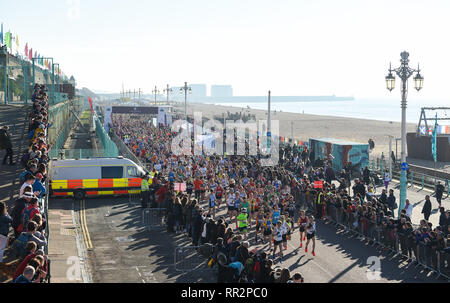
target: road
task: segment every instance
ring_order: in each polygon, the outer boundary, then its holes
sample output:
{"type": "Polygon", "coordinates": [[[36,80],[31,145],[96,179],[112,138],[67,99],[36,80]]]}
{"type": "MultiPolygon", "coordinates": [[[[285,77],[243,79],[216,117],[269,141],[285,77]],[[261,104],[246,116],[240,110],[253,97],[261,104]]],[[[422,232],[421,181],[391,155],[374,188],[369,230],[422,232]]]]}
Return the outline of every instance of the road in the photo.
{"type": "MultiPolygon", "coordinates": [[[[186,282],[194,283],[215,282],[214,272],[208,268],[183,274],[175,270],[174,261],[175,247],[190,245],[188,239],[182,234],[169,234],[164,231],[146,231],[142,225],[142,210],[137,203],[129,203],[128,197],[118,198],[104,198],[86,199],[84,203],[75,202],[75,212],[78,216],[78,223],[85,222],[82,231],[85,243],[83,246],[88,248],[89,268],[93,282],[128,283],[186,282]],[[85,220],[80,220],[80,215],[85,216],[85,220]]],[[[299,249],[299,237],[297,229],[285,254],[284,263],[275,265],[289,268],[291,273],[300,272],[307,282],[326,283],[363,283],[436,282],[435,277],[427,276],[427,272],[422,272],[406,262],[402,262],[397,258],[391,258],[379,250],[341,232],[337,232],[335,226],[322,223],[317,224],[316,258],[299,249]],[[370,269],[379,268],[379,274],[366,271],[370,269]],[[380,266],[376,268],[378,259],[380,266]]],[[[218,215],[223,215],[225,210],[223,205],[218,215]]],[[[260,249],[263,245],[251,246],[260,249]]]]}

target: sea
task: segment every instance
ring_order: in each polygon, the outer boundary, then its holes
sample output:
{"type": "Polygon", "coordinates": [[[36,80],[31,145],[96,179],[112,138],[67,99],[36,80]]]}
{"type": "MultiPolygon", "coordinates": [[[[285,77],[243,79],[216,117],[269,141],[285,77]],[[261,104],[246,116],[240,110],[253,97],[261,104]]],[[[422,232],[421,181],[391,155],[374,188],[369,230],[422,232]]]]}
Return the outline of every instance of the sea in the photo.
{"type": "MultiPolygon", "coordinates": [[[[276,111],[321,115],[385,121],[401,122],[401,100],[383,99],[355,98],[354,100],[348,101],[311,101],[289,102],[271,102],[271,110],[276,111]]],[[[409,100],[407,104],[406,119],[407,123],[411,123],[418,124],[420,117],[422,107],[450,107],[450,100],[424,100],[417,98],[409,100]]],[[[268,110],[267,102],[233,103],[214,103],[218,105],[231,106],[241,108],[247,108],[247,105],[252,109],[268,110]]],[[[436,111],[426,111],[428,121],[434,121],[436,111]]],[[[450,110],[446,111],[442,110],[437,113],[439,117],[446,117],[450,118],[450,110]]],[[[450,125],[450,120],[446,121],[439,121],[439,125],[450,125]]]]}

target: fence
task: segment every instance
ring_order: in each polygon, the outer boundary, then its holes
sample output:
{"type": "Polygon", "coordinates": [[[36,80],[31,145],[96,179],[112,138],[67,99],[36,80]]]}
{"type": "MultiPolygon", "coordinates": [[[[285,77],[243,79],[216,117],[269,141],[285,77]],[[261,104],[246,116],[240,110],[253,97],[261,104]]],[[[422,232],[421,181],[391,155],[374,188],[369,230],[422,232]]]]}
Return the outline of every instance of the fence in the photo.
{"type": "Polygon", "coordinates": [[[210,245],[211,246],[202,245],[204,246],[180,246],[175,248],[174,258],[175,270],[183,273],[195,271],[213,271],[208,266],[209,257],[201,253],[202,251],[206,250],[210,250],[211,256],[214,246],[210,245]]]}
{"type": "Polygon", "coordinates": [[[372,215],[370,218],[362,217],[355,212],[348,211],[331,203],[327,203],[325,207],[326,215],[333,223],[349,232],[359,236],[360,239],[369,241],[372,246],[377,246],[387,251],[393,256],[401,256],[412,261],[416,261],[416,267],[422,267],[429,270],[437,275],[436,279],[443,277],[450,279],[450,254],[437,247],[428,242],[416,241],[413,233],[407,234],[396,230],[377,214],[372,215]]]}
{"type": "MultiPolygon", "coordinates": [[[[439,180],[445,186],[446,190],[447,196],[450,196],[450,179],[443,177],[442,178],[443,174],[435,175],[426,174],[426,173],[417,172],[410,170],[407,181],[410,187],[414,188],[414,187],[418,188],[422,190],[425,188],[434,189],[439,180]]],[[[369,169],[372,171],[382,175],[383,176],[384,172],[389,169],[389,164],[386,160],[378,158],[369,162],[369,169]]],[[[399,165],[392,164],[392,178],[398,180],[400,179],[401,169],[399,165]]]]}
{"type": "Polygon", "coordinates": [[[119,156],[119,152],[117,147],[115,143],[114,143],[106,132],[97,116],[94,116],[94,122],[96,134],[98,138],[101,143],[103,150],[103,156],[106,157],[115,157],[119,156]]]}
{"type": "Polygon", "coordinates": [[[49,143],[53,146],[49,152],[50,159],[54,158],[58,158],[63,147],[76,120],[76,115],[79,115],[86,106],[86,102],[83,98],[79,97],[72,100],[67,101],[50,107],[49,112],[49,120],[52,125],[49,129],[49,143]]]}
{"type": "Polygon", "coordinates": [[[152,231],[156,230],[159,231],[164,229],[166,224],[166,209],[162,208],[146,208],[148,209],[143,209],[142,214],[142,220],[143,224],[148,231],[152,231]]]}
{"type": "Polygon", "coordinates": [[[68,84],[69,80],[64,76],[60,76],[52,70],[46,69],[41,67],[36,63],[33,69],[33,63],[25,60],[23,58],[14,56],[10,54],[6,54],[4,47],[0,50],[0,102],[5,104],[20,103],[29,103],[33,92],[33,78],[36,83],[45,84],[49,91],[49,105],[55,105],[68,99],[67,94],[61,93],[59,90],[59,84],[68,84]]]}

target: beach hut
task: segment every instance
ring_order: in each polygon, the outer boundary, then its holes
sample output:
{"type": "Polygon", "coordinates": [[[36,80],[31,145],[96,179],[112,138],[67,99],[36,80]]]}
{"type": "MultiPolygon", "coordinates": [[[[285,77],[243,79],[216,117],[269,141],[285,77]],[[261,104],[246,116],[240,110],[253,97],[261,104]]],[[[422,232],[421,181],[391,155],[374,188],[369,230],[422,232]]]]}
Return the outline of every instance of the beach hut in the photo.
{"type": "Polygon", "coordinates": [[[312,154],[313,161],[320,159],[331,159],[333,164],[333,168],[335,172],[339,172],[350,162],[352,166],[358,168],[358,169],[363,168],[369,165],[369,144],[360,143],[331,138],[324,138],[322,139],[310,139],[309,142],[310,151],[312,154]]]}

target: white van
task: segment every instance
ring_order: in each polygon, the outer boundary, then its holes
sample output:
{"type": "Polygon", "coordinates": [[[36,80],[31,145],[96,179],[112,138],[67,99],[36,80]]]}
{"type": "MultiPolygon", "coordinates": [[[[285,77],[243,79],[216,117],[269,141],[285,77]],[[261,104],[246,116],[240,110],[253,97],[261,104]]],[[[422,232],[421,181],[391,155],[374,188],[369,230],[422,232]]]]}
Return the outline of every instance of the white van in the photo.
{"type": "Polygon", "coordinates": [[[144,169],[131,160],[120,157],[115,158],[96,158],[76,160],[52,160],[49,165],[50,195],[55,197],[62,196],[73,196],[77,199],[82,199],[87,196],[108,195],[117,195],[133,193],[140,193],[141,183],[142,179],[145,174],[144,169]]]}

